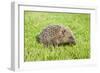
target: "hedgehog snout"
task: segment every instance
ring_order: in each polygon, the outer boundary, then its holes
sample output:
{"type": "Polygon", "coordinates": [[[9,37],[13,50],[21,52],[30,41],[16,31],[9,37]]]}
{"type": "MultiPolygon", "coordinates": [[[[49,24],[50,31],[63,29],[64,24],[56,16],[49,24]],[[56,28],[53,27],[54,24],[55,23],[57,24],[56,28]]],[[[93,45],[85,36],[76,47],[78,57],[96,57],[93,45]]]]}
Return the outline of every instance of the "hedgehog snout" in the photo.
{"type": "Polygon", "coordinates": [[[75,45],[76,43],[75,39],[71,36],[70,38],[69,36],[69,41],[67,41],[71,44],[75,45]]]}

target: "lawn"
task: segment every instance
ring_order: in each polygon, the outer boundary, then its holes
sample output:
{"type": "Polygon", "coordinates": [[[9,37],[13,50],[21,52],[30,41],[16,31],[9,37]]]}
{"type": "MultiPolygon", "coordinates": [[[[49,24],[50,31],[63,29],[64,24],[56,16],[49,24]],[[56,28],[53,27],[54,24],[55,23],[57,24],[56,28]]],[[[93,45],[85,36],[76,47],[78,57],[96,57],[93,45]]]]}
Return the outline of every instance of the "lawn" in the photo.
{"type": "Polygon", "coordinates": [[[86,59],[90,58],[90,14],[71,13],[57,13],[43,12],[39,12],[25,11],[24,14],[24,59],[25,63],[27,60],[27,62],[32,61],[40,61],[57,60],[64,60],[81,59],[86,59]],[[63,24],[66,28],[66,26],[70,27],[70,28],[74,34],[75,36],[76,41],[76,45],[72,46],[68,46],[70,45],[55,47],[55,48],[51,46],[50,47],[46,47],[36,41],[36,37],[42,30],[42,29],[48,25],[50,24],[63,24]]]}

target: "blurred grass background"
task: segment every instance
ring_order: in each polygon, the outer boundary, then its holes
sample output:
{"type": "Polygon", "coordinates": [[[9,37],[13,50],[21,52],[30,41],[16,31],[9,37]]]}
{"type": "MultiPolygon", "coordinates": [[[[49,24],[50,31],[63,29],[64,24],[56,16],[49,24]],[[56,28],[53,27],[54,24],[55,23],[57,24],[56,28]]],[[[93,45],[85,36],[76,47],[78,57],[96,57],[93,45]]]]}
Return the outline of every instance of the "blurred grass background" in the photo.
{"type": "Polygon", "coordinates": [[[56,60],[63,60],[80,59],[86,59],[90,58],[90,14],[71,13],[61,13],[43,12],[39,12],[25,11],[24,14],[24,61],[39,61],[56,60]],[[70,27],[74,34],[76,39],[76,45],[74,46],[69,46],[69,45],[57,47],[56,48],[52,47],[45,47],[41,44],[36,41],[36,36],[41,32],[43,28],[47,26],[49,24],[64,24],[62,25],[70,27]]]}

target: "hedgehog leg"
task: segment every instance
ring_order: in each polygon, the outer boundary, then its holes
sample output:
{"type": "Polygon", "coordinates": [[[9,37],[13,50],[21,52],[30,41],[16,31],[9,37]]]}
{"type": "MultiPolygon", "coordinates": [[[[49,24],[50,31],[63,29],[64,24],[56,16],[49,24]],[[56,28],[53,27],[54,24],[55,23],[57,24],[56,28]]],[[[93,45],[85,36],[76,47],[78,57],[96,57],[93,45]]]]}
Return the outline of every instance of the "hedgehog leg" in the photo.
{"type": "Polygon", "coordinates": [[[57,40],[52,40],[52,43],[53,47],[58,47],[58,45],[57,40]]]}
{"type": "Polygon", "coordinates": [[[52,45],[57,48],[58,46],[58,44],[56,43],[52,45]]]}
{"type": "Polygon", "coordinates": [[[46,47],[48,47],[50,45],[47,43],[42,44],[46,47]]]}
{"type": "Polygon", "coordinates": [[[49,41],[50,42],[45,42],[44,45],[46,47],[48,47],[52,45],[53,44],[49,41]]]}

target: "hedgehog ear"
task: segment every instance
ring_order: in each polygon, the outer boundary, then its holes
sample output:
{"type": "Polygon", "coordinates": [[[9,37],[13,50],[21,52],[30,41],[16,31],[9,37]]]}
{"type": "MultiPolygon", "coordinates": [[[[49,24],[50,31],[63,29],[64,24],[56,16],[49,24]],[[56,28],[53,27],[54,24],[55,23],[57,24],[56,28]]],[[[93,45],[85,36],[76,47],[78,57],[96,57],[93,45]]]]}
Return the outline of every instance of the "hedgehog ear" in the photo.
{"type": "Polygon", "coordinates": [[[62,30],[62,34],[64,35],[66,31],[67,30],[62,30]]]}

